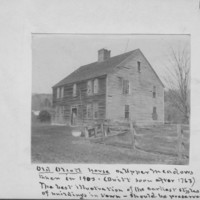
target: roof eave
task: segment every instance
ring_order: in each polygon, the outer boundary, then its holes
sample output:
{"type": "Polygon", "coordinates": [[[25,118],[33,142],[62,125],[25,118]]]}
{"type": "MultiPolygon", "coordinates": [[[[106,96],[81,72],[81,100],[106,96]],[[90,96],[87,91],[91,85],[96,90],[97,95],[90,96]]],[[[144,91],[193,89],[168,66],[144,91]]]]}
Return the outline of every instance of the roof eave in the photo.
{"type": "Polygon", "coordinates": [[[52,88],[61,87],[69,84],[78,83],[84,81],[91,80],[89,79],[94,79],[99,77],[106,76],[111,73],[105,73],[98,76],[94,76],[86,79],[84,79],[77,81],[72,81],[67,83],[61,84],[59,84],[61,81],[56,84],[53,86],[52,87],[52,88]]]}

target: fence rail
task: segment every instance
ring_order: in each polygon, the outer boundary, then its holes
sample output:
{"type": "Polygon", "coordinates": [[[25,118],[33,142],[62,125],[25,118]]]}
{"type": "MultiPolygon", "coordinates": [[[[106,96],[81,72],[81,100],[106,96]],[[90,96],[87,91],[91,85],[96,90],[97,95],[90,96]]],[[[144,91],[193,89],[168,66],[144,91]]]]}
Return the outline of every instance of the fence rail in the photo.
{"type": "Polygon", "coordinates": [[[153,152],[161,154],[176,156],[179,160],[189,158],[189,125],[182,124],[164,125],[160,126],[159,129],[156,127],[150,127],[138,128],[138,134],[137,132],[137,128],[132,122],[126,123],[119,123],[104,123],[96,124],[93,126],[85,128],[85,137],[90,137],[93,142],[97,142],[104,143],[120,147],[142,150],[149,152],[153,152]],[[127,133],[130,137],[128,143],[120,143],[119,139],[117,141],[110,139],[110,143],[106,141],[110,138],[114,138],[116,136],[122,135],[127,133]],[[167,134],[163,134],[164,131],[167,134]]]}

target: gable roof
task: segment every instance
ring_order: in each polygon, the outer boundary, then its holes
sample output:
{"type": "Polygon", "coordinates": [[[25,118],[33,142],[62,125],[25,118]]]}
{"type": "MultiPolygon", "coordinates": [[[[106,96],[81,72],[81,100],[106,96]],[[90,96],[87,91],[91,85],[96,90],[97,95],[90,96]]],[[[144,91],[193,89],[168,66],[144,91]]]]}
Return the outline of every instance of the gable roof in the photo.
{"type": "Polygon", "coordinates": [[[100,62],[96,62],[82,66],[80,67],[65,78],[59,82],[55,85],[53,87],[61,86],[66,84],[75,82],[92,78],[107,74],[112,72],[113,69],[124,60],[129,56],[136,51],[138,51],[138,49],[122,54],[112,57],[107,60],[100,62]]]}
{"type": "MultiPolygon", "coordinates": [[[[139,50],[139,52],[141,52],[140,49],[135,49],[135,50],[109,58],[110,59],[101,62],[97,62],[99,61],[90,64],[84,65],[80,67],[69,75],[63,79],[55,85],[53,87],[63,86],[63,85],[71,83],[89,79],[104,75],[108,74],[113,72],[114,68],[131,55],[137,54],[139,50]]],[[[159,80],[160,80],[158,76],[153,69],[154,74],[155,73],[159,80]]],[[[164,86],[162,82],[160,81],[163,86],[164,86]]]]}

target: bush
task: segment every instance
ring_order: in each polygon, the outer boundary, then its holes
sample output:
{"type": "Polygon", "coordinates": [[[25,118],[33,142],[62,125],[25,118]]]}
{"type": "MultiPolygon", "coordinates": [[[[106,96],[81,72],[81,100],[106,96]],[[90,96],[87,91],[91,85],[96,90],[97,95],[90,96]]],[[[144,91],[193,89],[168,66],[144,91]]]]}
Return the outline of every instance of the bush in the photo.
{"type": "Polygon", "coordinates": [[[41,122],[50,122],[51,118],[51,116],[49,112],[45,110],[41,111],[40,112],[38,118],[41,122]]]}

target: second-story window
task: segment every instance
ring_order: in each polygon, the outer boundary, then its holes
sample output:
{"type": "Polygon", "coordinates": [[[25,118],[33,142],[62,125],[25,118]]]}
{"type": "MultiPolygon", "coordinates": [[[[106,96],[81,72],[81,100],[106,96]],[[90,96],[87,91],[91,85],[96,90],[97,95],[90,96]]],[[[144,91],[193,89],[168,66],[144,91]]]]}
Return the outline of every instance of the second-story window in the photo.
{"type": "Polygon", "coordinates": [[[98,93],[99,87],[98,79],[95,79],[94,82],[94,94],[97,94],[98,93]]]}
{"type": "Polygon", "coordinates": [[[156,98],[156,86],[153,86],[153,98],[156,98]]]}
{"type": "Polygon", "coordinates": [[[73,97],[77,96],[77,84],[74,84],[73,87],[73,97]]]}
{"type": "Polygon", "coordinates": [[[62,86],[61,91],[60,97],[63,98],[64,96],[64,86],[63,88],[62,86]]]}
{"type": "Polygon", "coordinates": [[[87,93],[88,95],[92,95],[92,81],[91,80],[87,82],[87,93]]]}
{"type": "Polygon", "coordinates": [[[128,80],[123,80],[123,92],[122,90],[123,94],[129,94],[130,92],[130,84],[128,80]]]}
{"type": "Polygon", "coordinates": [[[57,93],[56,97],[57,95],[57,99],[60,98],[60,88],[57,88],[56,93],[57,93]]]}

